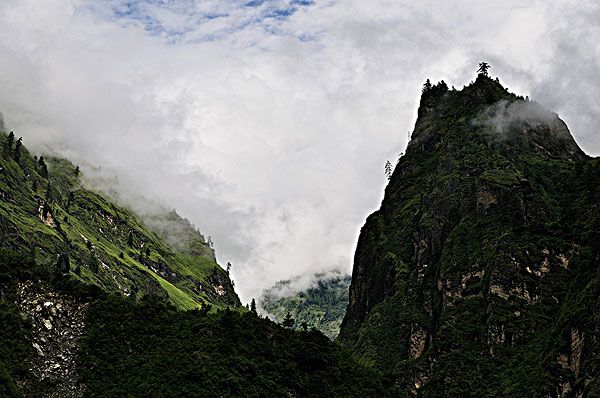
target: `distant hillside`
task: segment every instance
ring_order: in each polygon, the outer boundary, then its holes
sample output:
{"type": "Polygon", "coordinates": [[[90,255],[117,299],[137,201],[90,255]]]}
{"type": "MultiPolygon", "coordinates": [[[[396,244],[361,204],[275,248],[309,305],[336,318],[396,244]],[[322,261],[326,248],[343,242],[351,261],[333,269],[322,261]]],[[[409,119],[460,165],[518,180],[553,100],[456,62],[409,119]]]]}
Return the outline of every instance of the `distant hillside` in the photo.
{"type": "Polygon", "coordinates": [[[40,263],[56,265],[56,269],[83,282],[96,285],[107,291],[115,291],[127,296],[157,295],[167,298],[179,308],[193,308],[207,302],[219,307],[228,305],[239,306],[239,301],[227,274],[216,262],[213,251],[192,225],[174,212],[160,211],[144,220],[125,207],[115,204],[109,197],[82,184],[79,168],[62,158],[32,156],[18,138],[1,133],[0,141],[0,247],[30,254],[40,263]]]}
{"type": "Polygon", "coordinates": [[[331,339],[335,339],[339,332],[339,328],[348,304],[348,291],[352,276],[336,273],[330,274],[314,274],[309,287],[298,290],[298,285],[302,283],[302,279],[298,277],[277,282],[274,286],[264,291],[259,301],[259,306],[275,320],[281,323],[288,312],[295,319],[295,328],[300,329],[303,322],[307,323],[309,327],[313,327],[322,332],[331,339]]]}

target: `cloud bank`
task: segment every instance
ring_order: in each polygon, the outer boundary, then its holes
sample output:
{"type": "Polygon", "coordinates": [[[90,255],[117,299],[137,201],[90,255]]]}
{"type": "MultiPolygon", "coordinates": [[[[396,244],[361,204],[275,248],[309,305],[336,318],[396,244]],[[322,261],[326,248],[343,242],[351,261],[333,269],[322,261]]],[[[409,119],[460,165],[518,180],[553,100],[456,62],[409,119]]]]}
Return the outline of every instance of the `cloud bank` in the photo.
{"type": "Polygon", "coordinates": [[[412,129],[421,85],[426,77],[460,87],[474,77],[477,62],[484,59],[492,64],[492,72],[513,91],[529,95],[565,119],[579,144],[590,154],[600,154],[598,126],[600,7],[593,1],[563,1],[553,4],[542,1],[437,2],[334,0],[251,0],[243,2],[230,0],[63,1],[9,0],[0,3],[0,106],[6,125],[39,151],[49,147],[76,161],[101,167],[105,173],[118,175],[119,189],[142,194],[177,210],[214,239],[220,263],[233,262],[232,275],[245,302],[279,279],[335,269],[350,271],[357,234],[366,216],[378,207],[386,180],[383,169],[386,159],[395,159],[407,144],[407,132],[412,129]]]}

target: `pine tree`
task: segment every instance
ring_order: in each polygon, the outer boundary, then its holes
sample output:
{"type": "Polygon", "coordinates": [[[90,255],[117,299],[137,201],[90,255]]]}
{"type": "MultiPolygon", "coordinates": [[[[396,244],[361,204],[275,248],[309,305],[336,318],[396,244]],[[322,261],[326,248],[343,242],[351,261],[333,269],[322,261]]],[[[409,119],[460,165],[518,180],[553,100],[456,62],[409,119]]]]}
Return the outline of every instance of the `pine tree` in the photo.
{"type": "Polygon", "coordinates": [[[308,325],[306,321],[303,321],[300,325],[304,332],[307,332],[308,330],[308,325]]]}
{"type": "Polygon", "coordinates": [[[72,191],[70,191],[67,198],[66,209],[68,211],[74,199],[74,192],[72,191]]]}
{"type": "Polygon", "coordinates": [[[74,176],[79,176],[80,172],[80,170],[79,166],[76,166],[74,174],[76,175],[74,176]]]}
{"type": "Polygon", "coordinates": [[[8,136],[4,146],[4,154],[7,155],[11,152],[13,143],[14,143],[14,133],[15,132],[11,131],[8,136]]]}
{"type": "Polygon", "coordinates": [[[45,199],[46,203],[47,203],[51,202],[52,198],[52,189],[51,184],[52,183],[48,182],[46,191],[45,195],[45,199]]]}
{"type": "Polygon", "coordinates": [[[45,201],[42,210],[42,218],[44,222],[47,220],[50,213],[50,207],[47,201],[45,201]]]}
{"type": "Polygon", "coordinates": [[[480,62],[478,71],[477,71],[479,75],[488,76],[488,71],[490,67],[490,65],[486,62],[480,62]]]}
{"type": "Polygon", "coordinates": [[[227,265],[226,270],[227,274],[229,274],[232,266],[233,265],[229,262],[227,262],[227,265]]]}
{"type": "Polygon", "coordinates": [[[424,93],[431,89],[432,87],[432,85],[430,79],[429,80],[428,78],[423,86],[422,92],[424,93]]]}
{"type": "Polygon", "coordinates": [[[48,178],[48,169],[43,157],[44,156],[40,156],[40,157],[38,160],[38,165],[40,169],[40,175],[45,178],[48,178]]]}
{"type": "Polygon", "coordinates": [[[20,159],[20,153],[22,145],[22,137],[21,137],[16,141],[13,158],[18,162],[20,159]]]}
{"type": "Polygon", "coordinates": [[[254,313],[256,314],[257,312],[256,307],[256,303],[254,298],[252,298],[250,306],[250,310],[254,313]]]}
{"type": "Polygon", "coordinates": [[[294,319],[292,317],[290,312],[288,312],[285,317],[282,323],[282,326],[288,328],[293,328],[293,327],[295,323],[294,319]]]}
{"type": "Polygon", "coordinates": [[[388,180],[392,179],[391,178],[392,172],[392,166],[390,161],[388,160],[387,159],[385,166],[385,174],[388,180]]]}

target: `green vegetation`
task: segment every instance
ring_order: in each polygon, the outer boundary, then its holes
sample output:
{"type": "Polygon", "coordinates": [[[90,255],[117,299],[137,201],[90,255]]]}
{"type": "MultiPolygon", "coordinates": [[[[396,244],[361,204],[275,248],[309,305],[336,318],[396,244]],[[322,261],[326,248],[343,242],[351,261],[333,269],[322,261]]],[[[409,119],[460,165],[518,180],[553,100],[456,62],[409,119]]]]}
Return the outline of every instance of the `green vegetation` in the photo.
{"type": "Polygon", "coordinates": [[[600,159],[590,159],[579,148],[558,116],[513,94],[487,76],[488,64],[481,64],[477,80],[460,91],[450,90],[445,83],[425,84],[412,141],[394,169],[380,209],[370,216],[362,229],[357,248],[348,310],[338,340],[365,364],[373,364],[409,394],[424,397],[472,396],[477,397],[518,396],[596,396],[600,373],[599,308],[600,286],[600,159]]]}
{"type": "Polygon", "coordinates": [[[23,397],[21,391],[17,386],[17,380],[23,379],[27,373],[26,360],[33,353],[33,348],[29,342],[30,326],[19,314],[18,307],[14,304],[15,298],[14,290],[18,280],[29,277],[34,268],[32,259],[27,257],[0,250],[0,298],[0,325],[2,326],[0,334],[0,397],[23,397]]]}
{"type": "Polygon", "coordinates": [[[205,314],[197,310],[181,312],[159,300],[148,298],[137,304],[118,298],[109,298],[95,303],[90,310],[89,323],[82,345],[80,359],[82,382],[86,384],[88,397],[112,397],[135,396],[176,397],[225,396],[248,397],[280,396],[343,397],[385,396],[385,391],[371,372],[355,363],[350,357],[318,332],[299,332],[286,330],[268,320],[259,318],[251,312],[241,313],[228,310],[205,314]]]}
{"type": "Polygon", "coordinates": [[[348,288],[350,284],[350,275],[332,274],[316,274],[311,284],[308,288],[298,291],[296,285],[300,282],[299,278],[281,281],[271,288],[266,290],[259,300],[260,307],[279,323],[283,323],[288,312],[295,321],[295,330],[301,330],[303,322],[308,327],[317,329],[333,340],[338,334],[340,325],[348,304],[348,288]]]}
{"type": "Polygon", "coordinates": [[[86,302],[86,326],[80,340],[77,362],[79,393],[86,397],[189,397],[222,396],[250,397],[279,396],[342,397],[389,396],[377,372],[358,364],[350,355],[317,331],[295,331],[286,329],[249,311],[243,312],[227,309],[210,312],[209,308],[180,311],[159,296],[149,294],[137,301],[118,294],[109,294],[91,285],[86,285],[60,273],[52,273],[29,258],[0,249],[0,286],[3,298],[0,302],[0,318],[3,328],[0,338],[0,391],[3,397],[44,396],[53,390],[55,381],[37,379],[29,369],[29,360],[37,361],[31,342],[31,324],[19,314],[16,291],[18,282],[35,281],[37,287],[59,292],[86,302]],[[23,393],[19,385],[25,386],[27,394],[23,393]]]}
{"type": "Polygon", "coordinates": [[[82,178],[79,168],[67,160],[53,157],[32,157],[23,145],[19,147],[19,156],[15,157],[16,142],[6,135],[0,135],[4,150],[0,160],[0,235],[3,247],[24,252],[36,251],[38,262],[51,266],[63,255],[65,267],[72,277],[83,282],[100,286],[105,290],[139,298],[146,294],[154,294],[167,298],[180,309],[192,309],[209,302],[216,307],[239,306],[239,301],[227,274],[215,261],[214,253],[202,235],[176,213],[158,210],[143,220],[128,209],[117,205],[106,196],[87,187],[82,178]]]}

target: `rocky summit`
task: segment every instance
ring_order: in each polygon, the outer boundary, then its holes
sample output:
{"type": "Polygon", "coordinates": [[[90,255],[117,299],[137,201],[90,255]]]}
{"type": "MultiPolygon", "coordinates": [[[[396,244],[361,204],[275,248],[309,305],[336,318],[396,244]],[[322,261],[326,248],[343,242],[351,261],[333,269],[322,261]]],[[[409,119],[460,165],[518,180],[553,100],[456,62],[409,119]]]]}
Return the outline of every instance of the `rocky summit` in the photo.
{"type": "Polygon", "coordinates": [[[390,178],[381,207],[368,218],[361,231],[355,255],[349,303],[338,340],[364,362],[380,368],[406,396],[436,397],[461,396],[486,397],[561,397],[600,396],[600,211],[600,159],[587,156],[578,146],[560,117],[526,98],[512,94],[484,71],[475,81],[461,90],[449,89],[444,82],[424,85],[415,127],[405,155],[400,158],[390,178]]]}

